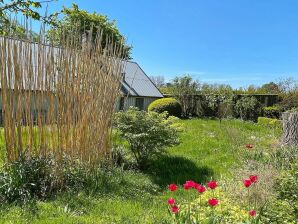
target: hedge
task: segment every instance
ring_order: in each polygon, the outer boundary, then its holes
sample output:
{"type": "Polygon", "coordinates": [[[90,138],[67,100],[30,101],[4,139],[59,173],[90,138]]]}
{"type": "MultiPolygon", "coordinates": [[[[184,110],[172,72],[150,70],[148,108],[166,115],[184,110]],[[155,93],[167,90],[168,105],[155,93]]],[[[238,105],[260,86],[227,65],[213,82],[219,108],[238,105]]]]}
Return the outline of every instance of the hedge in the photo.
{"type": "Polygon", "coordinates": [[[161,98],[163,99],[159,99],[151,103],[148,108],[148,111],[153,111],[159,113],[161,113],[167,111],[170,116],[173,116],[180,117],[182,112],[182,108],[181,105],[176,99],[172,98],[161,98]]]}

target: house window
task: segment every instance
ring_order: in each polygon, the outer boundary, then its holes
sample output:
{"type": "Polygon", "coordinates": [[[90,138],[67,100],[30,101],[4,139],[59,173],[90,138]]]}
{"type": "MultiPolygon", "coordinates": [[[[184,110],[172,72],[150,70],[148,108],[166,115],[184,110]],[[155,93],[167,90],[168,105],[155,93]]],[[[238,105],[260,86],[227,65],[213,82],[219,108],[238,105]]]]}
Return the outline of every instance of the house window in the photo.
{"type": "Polygon", "coordinates": [[[121,97],[120,99],[119,106],[119,110],[123,110],[124,108],[124,97],[121,97]]]}
{"type": "Polygon", "coordinates": [[[135,106],[141,110],[144,110],[144,98],[136,98],[135,101],[135,106]]]}

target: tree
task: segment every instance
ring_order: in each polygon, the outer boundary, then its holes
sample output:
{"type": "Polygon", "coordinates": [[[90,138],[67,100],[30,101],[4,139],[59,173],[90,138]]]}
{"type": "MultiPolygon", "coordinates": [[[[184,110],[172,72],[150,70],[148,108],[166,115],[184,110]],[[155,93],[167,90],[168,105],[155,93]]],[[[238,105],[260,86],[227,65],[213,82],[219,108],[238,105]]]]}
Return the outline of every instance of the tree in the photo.
{"type": "Polygon", "coordinates": [[[159,88],[165,86],[165,80],[164,76],[150,76],[151,81],[159,88]]]}
{"type": "Polygon", "coordinates": [[[16,0],[8,1],[0,0],[0,35],[13,35],[23,39],[28,39],[28,35],[29,36],[34,39],[36,39],[38,35],[32,31],[26,31],[26,29],[23,25],[18,23],[17,21],[13,21],[10,17],[11,14],[16,13],[16,14],[20,13],[27,18],[31,18],[35,20],[41,20],[46,23],[50,23],[53,15],[47,16],[41,16],[37,9],[42,7],[42,4],[53,1],[53,0],[34,1],[30,0],[16,0]]]}
{"type": "Polygon", "coordinates": [[[199,93],[199,91],[200,85],[198,81],[192,79],[192,77],[188,75],[183,75],[185,76],[174,78],[172,85],[170,90],[171,90],[174,97],[181,103],[182,107],[182,112],[184,116],[189,116],[193,115],[194,111],[195,99],[195,95],[199,93]]]}
{"type": "Polygon", "coordinates": [[[261,93],[270,94],[276,94],[280,93],[279,85],[273,82],[268,82],[270,83],[267,83],[261,86],[260,91],[261,93]]]}
{"type": "Polygon", "coordinates": [[[79,9],[78,5],[74,4],[69,8],[63,8],[59,14],[55,17],[50,29],[48,30],[47,35],[49,41],[56,45],[60,45],[60,41],[64,39],[62,38],[74,34],[72,33],[77,32],[83,36],[90,38],[95,39],[99,29],[102,33],[102,47],[103,49],[107,46],[108,38],[112,39],[115,44],[123,49],[123,55],[120,56],[123,58],[128,59],[132,58],[130,56],[132,47],[127,45],[126,45],[124,36],[122,36],[116,26],[115,21],[110,21],[107,16],[98,14],[94,12],[90,13],[84,10],[79,9]],[[63,15],[60,19],[59,15],[63,15]],[[92,33],[92,36],[89,34],[92,33]]]}

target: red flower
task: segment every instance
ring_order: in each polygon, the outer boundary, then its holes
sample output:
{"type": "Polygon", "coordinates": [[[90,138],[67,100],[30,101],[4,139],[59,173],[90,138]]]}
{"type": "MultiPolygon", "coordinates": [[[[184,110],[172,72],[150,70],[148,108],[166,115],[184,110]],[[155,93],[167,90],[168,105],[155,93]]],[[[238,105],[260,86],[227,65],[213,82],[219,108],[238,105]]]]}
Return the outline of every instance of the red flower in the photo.
{"type": "Polygon", "coordinates": [[[248,188],[248,186],[249,188],[252,183],[250,179],[244,179],[243,182],[244,186],[248,188]]]}
{"type": "Polygon", "coordinates": [[[250,210],[249,213],[249,215],[253,217],[256,216],[256,211],[254,210],[250,210]]]}
{"type": "Polygon", "coordinates": [[[244,146],[248,149],[252,149],[253,147],[253,145],[251,144],[247,144],[244,146]]]}
{"type": "Polygon", "coordinates": [[[197,189],[199,193],[204,193],[206,190],[205,186],[201,185],[200,185],[195,189],[197,189]]]}
{"type": "Polygon", "coordinates": [[[218,204],[218,200],[214,198],[208,200],[209,205],[214,206],[216,206],[218,204]]]}
{"type": "Polygon", "coordinates": [[[207,184],[210,189],[214,189],[218,186],[217,185],[216,181],[211,181],[207,183],[207,184]]]}
{"type": "Polygon", "coordinates": [[[189,184],[185,183],[183,186],[185,190],[189,190],[191,187],[189,184]]]}
{"type": "Polygon", "coordinates": [[[172,206],[172,208],[171,209],[173,213],[178,213],[179,209],[178,206],[172,206]]]}
{"type": "Polygon", "coordinates": [[[252,183],[256,183],[258,180],[258,176],[256,175],[250,175],[249,178],[252,183]]]}
{"type": "Polygon", "coordinates": [[[168,201],[169,206],[170,205],[174,205],[175,201],[173,198],[169,198],[168,201]]]}
{"type": "Polygon", "coordinates": [[[191,180],[188,181],[186,181],[186,183],[184,184],[186,184],[191,188],[196,188],[194,187],[198,184],[191,180]]]}
{"type": "Polygon", "coordinates": [[[172,184],[169,185],[169,190],[173,192],[174,191],[176,191],[178,187],[176,186],[178,185],[172,184]]]}

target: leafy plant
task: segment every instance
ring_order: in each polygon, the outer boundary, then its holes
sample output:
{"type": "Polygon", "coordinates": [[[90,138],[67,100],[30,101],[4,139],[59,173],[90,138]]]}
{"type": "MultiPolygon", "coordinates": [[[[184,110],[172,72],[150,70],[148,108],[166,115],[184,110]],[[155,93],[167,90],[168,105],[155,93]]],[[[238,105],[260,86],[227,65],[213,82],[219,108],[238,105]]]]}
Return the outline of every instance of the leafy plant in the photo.
{"type": "Polygon", "coordinates": [[[149,104],[148,111],[153,111],[158,113],[162,113],[166,111],[170,116],[173,116],[180,117],[182,112],[182,108],[180,104],[176,99],[172,98],[164,98],[153,101],[150,105],[149,104]]]}
{"type": "Polygon", "coordinates": [[[281,128],[281,121],[277,119],[264,117],[258,117],[258,124],[270,127],[277,128],[281,128]]]}
{"type": "Polygon", "coordinates": [[[263,107],[263,113],[265,117],[278,119],[281,115],[281,109],[280,107],[275,105],[276,106],[263,107]]]}
{"type": "Polygon", "coordinates": [[[119,112],[115,114],[114,127],[120,131],[120,135],[129,143],[129,147],[136,161],[140,168],[145,166],[148,158],[155,154],[162,152],[166,147],[178,144],[177,128],[175,128],[174,124],[177,118],[171,116],[167,118],[167,114],[165,113],[160,114],[153,112],[148,113],[144,111],[140,111],[136,108],[131,107],[128,111],[124,112],[119,112]]]}
{"type": "Polygon", "coordinates": [[[256,98],[254,97],[242,96],[236,103],[235,108],[236,112],[241,119],[246,120],[251,120],[256,121],[258,116],[260,113],[260,104],[256,98]]]}

